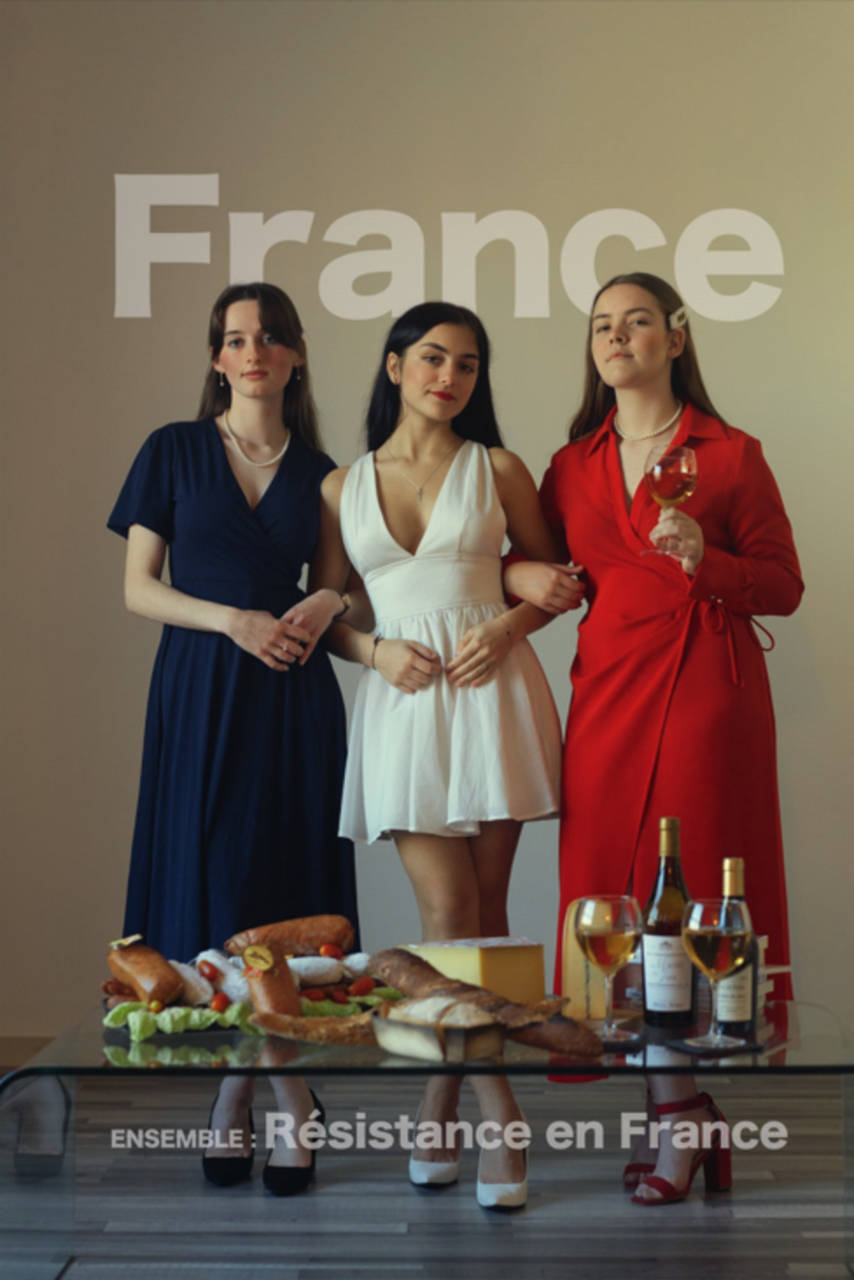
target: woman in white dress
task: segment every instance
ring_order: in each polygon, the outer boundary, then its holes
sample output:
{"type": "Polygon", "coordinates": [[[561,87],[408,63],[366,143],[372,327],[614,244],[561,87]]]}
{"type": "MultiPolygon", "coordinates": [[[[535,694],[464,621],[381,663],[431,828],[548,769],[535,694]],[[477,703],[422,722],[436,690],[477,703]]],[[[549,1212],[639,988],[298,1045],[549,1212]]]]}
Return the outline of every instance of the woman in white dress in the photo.
{"type": "MultiPolygon", "coordinates": [[[[479,319],[465,308],[439,302],[415,306],[396,321],[387,339],[368,411],[368,453],[349,468],[330,472],[322,484],[321,544],[313,586],[342,587],[357,574],[367,593],[355,591],[345,620],[328,634],[332,651],[365,667],[354,705],[340,832],[365,843],[392,836],[414,889],[425,940],[507,935],[507,892],[522,821],[555,815],[559,801],[560,730],[545,675],[525,637],[551,617],[525,603],[508,609],[501,582],[501,553],[506,534],[516,549],[543,561],[556,558],[532,479],[519,458],[502,448],[489,386],[489,342],[479,319]]],[[[477,1201],[486,1207],[520,1206],[527,1195],[525,1154],[502,1145],[480,1154],[477,1201]]],[[[446,1185],[457,1179],[458,1152],[447,1148],[423,1151],[410,1161],[410,1178],[418,1185],[446,1185]]],[[[503,1125],[521,1117],[506,1080],[482,1077],[473,1081],[483,1113],[503,1125]]],[[[460,1080],[436,1077],[428,1083],[419,1121],[455,1121],[460,1080]]],[[[567,607],[579,602],[582,587],[569,575],[564,586],[567,607]]]]}

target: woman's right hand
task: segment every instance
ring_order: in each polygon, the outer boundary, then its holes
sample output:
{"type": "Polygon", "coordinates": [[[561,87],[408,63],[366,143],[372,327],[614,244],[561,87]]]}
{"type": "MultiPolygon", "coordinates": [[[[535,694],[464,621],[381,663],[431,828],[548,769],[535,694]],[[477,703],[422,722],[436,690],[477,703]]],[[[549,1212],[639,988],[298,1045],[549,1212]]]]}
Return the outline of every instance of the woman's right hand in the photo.
{"type": "Polygon", "coordinates": [[[504,571],[504,584],[508,593],[546,612],[557,615],[579,607],[585,592],[585,583],[577,576],[583,572],[583,566],[572,563],[564,564],[535,561],[518,561],[507,565],[504,571]]]}
{"type": "Polygon", "coordinates": [[[373,653],[375,668],[392,686],[404,692],[413,694],[426,687],[435,676],[441,672],[442,664],[438,655],[426,646],[414,641],[381,638],[375,645],[373,653]]]}
{"type": "Polygon", "coordinates": [[[267,611],[235,610],[227,632],[230,639],[242,649],[277,671],[285,671],[304,653],[304,646],[311,642],[312,636],[304,627],[275,617],[267,611]]]}

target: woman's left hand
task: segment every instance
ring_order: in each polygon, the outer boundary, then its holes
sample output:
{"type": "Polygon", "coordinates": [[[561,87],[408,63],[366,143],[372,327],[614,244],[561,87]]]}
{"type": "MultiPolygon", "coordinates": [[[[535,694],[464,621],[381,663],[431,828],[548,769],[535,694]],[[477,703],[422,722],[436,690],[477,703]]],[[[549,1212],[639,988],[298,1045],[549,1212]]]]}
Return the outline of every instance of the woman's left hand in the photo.
{"type": "Polygon", "coordinates": [[[489,680],[515,643],[506,614],[477,624],[466,631],[461,638],[454,658],[446,667],[446,676],[456,686],[469,685],[476,688],[489,680]]]}
{"type": "Polygon", "coordinates": [[[659,549],[679,560],[685,573],[691,575],[695,573],[704,556],[704,539],[701,527],[693,518],[677,508],[664,508],[650,535],[650,539],[659,549]]]}
{"type": "Polygon", "coordinates": [[[334,619],[344,611],[342,599],[339,593],[328,588],[322,588],[300,601],[283,615],[281,621],[298,627],[309,634],[310,638],[305,644],[297,665],[303,665],[307,662],[320,638],[334,619]]]}

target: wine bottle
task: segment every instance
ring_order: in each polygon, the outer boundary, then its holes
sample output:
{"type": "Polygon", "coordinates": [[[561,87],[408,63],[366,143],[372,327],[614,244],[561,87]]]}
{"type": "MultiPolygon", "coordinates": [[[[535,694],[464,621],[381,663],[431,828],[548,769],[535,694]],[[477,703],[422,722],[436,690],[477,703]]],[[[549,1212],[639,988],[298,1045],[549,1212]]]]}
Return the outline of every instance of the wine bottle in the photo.
{"type": "Polygon", "coordinates": [[[690,1025],[695,1020],[693,967],[681,939],[682,920],[688,897],[682,871],[680,852],[680,821],[674,817],[661,817],[659,824],[659,867],[655,883],[644,911],[643,956],[644,986],[644,1019],[650,1026],[679,1027],[690,1025]]]}
{"type": "MultiPolygon", "coordinates": [[[[718,1026],[723,1034],[752,1041],[756,1031],[759,953],[758,943],[754,933],[751,937],[747,960],[737,971],[720,982],[718,990],[718,1026]]],[[[723,862],[723,897],[744,901],[745,895],[744,859],[740,858],[725,858],[723,862]]]]}

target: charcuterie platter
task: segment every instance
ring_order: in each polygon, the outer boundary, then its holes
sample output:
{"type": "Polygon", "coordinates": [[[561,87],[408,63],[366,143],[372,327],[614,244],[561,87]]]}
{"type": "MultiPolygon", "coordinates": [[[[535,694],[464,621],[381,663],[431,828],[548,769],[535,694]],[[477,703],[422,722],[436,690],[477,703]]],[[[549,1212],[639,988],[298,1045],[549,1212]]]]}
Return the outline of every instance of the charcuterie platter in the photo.
{"type": "Polygon", "coordinates": [[[505,1037],[558,1055],[587,1058],[601,1054],[601,1041],[593,1032],[567,1015],[566,1002],[559,997],[528,1003],[511,1000],[497,992],[451,977],[405,947],[373,953],[352,952],[353,929],[343,916],[317,916],[259,926],[228,938],[222,950],[206,950],[190,962],[169,961],[136,936],[111,943],[107,960],[113,976],[102,985],[108,1007],[103,1021],[109,1037],[122,1036],[117,1051],[129,1042],[137,1057],[143,1042],[171,1042],[175,1053],[191,1052],[188,1033],[206,1032],[220,1039],[208,1052],[231,1061],[222,1034],[240,1032],[245,1047],[230,1051],[252,1061],[251,1036],[265,1035],[317,1044],[378,1045],[389,1053],[435,1061],[462,1061],[479,1057],[501,1058],[505,1037]]]}

